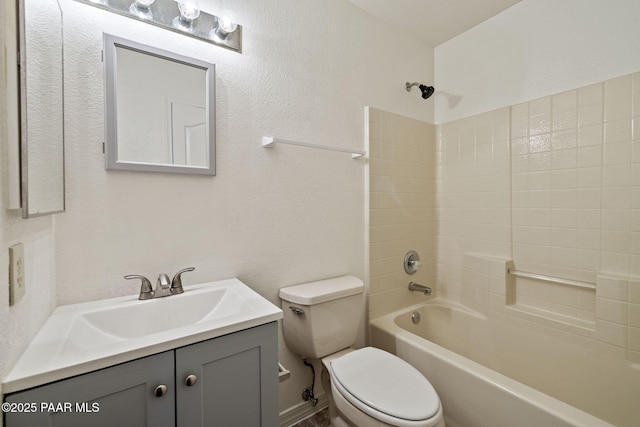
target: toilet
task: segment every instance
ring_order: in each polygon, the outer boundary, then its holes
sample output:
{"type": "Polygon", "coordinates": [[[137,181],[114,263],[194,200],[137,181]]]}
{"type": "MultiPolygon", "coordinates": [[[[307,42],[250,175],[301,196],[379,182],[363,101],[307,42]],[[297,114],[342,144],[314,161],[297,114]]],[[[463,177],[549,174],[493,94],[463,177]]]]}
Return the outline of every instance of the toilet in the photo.
{"type": "Polygon", "coordinates": [[[431,384],[417,369],[391,353],[372,347],[356,349],[350,348],[355,342],[362,313],[364,286],[361,280],[354,276],[344,276],[336,278],[281,288],[279,294],[284,314],[283,325],[285,342],[290,350],[304,358],[320,359],[323,365],[322,382],[329,399],[329,415],[333,427],[355,426],[360,427],[386,426],[409,427],[445,427],[440,399],[431,384]]]}

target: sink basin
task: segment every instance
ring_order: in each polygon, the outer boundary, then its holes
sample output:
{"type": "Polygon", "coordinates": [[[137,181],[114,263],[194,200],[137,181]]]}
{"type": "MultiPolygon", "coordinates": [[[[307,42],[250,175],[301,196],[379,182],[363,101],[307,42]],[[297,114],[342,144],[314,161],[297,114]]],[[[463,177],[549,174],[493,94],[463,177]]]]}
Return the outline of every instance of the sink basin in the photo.
{"type": "Polygon", "coordinates": [[[79,329],[84,327],[83,322],[101,332],[120,339],[130,339],[168,331],[204,321],[209,318],[228,316],[247,309],[247,303],[227,288],[220,288],[210,287],[206,288],[188,290],[182,294],[155,299],[131,302],[100,310],[85,313],[79,316],[74,327],[79,329]]]}
{"type": "Polygon", "coordinates": [[[7,377],[3,380],[2,388],[5,393],[13,392],[132,360],[279,320],[283,317],[280,309],[237,279],[230,279],[184,287],[184,294],[140,301],[136,295],[58,307],[45,323],[7,377]]]}

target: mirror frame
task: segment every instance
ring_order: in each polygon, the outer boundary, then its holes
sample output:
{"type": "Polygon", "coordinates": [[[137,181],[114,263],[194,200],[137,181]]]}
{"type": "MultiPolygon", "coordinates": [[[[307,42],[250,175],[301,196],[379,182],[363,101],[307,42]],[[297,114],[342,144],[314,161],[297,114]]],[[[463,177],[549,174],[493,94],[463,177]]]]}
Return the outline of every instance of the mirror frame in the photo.
{"type": "Polygon", "coordinates": [[[29,69],[33,64],[38,65],[37,61],[31,62],[32,52],[28,51],[27,16],[26,0],[19,0],[17,4],[18,32],[17,38],[19,63],[19,104],[20,128],[19,132],[20,140],[20,202],[22,213],[22,218],[26,219],[64,212],[66,208],[65,192],[66,188],[65,174],[64,135],[65,131],[64,114],[64,48],[63,15],[59,0],[54,0],[58,10],[60,38],[60,60],[59,93],[60,116],[62,121],[60,134],[50,136],[48,140],[37,140],[29,137],[29,122],[28,109],[29,104],[37,104],[43,102],[39,99],[35,100],[29,97],[40,93],[30,92],[27,84],[29,69]],[[29,180],[29,170],[31,166],[33,172],[34,165],[29,158],[30,144],[32,150],[40,144],[50,144],[55,137],[59,137],[60,149],[58,153],[61,163],[61,173],[58,181],[50,177],[49,181],[58,184],[60,189],[61,199],[57,199],[56,207],[49,207],[44,210],[33,211],[32,205],[38,205],[34,202],[35,184],[29,180]]]}
{"type": "Polygon", "coordinates": [[[215,176],[216,168],[215,161],[216,157],[215,120],[215,65],[210,63],[132,41],[105,33],[103,36],[104,48],[103,52],[104,56],[105,124],[105,169],[110,170],[122,170],[207,175],[215,176]],[[206,87],[206,101],[207,117],[206,136],[209,146],[208,167],[191,166],[125,161],[118,160],[117,120],[117,55],[116,51],[119,47],[194,67],[199,68],[205,71],[206,87]]]}

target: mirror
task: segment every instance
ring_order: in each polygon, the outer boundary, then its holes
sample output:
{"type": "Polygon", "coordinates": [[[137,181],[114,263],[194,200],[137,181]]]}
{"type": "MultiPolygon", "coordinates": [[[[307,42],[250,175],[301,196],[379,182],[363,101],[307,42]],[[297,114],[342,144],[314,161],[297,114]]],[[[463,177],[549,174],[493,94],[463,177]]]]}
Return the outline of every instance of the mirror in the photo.
{"type": "Polygon", "coordinates": [[[104,45],[106,121],[105,125],[106,137],[105,152],[107,169],[215,175],[215,120],[214,65],[110,35],[104,34],[104,45]]]}
{"type": "Polygon", "coordinates": [[[64,162],[63,55],[62,12],[58,1],[48,1],[44,2],[21,0],[18,4],[20,74],[20,147],[21,203],[23,218],[29,218],[64,211],[64,162]]]}

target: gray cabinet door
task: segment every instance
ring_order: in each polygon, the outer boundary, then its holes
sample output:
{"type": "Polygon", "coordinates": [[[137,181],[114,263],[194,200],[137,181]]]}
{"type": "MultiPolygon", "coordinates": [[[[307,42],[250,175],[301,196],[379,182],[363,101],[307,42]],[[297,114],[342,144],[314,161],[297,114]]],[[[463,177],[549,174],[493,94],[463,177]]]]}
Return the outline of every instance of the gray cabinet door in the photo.
{"type": "Polygon", "coordinates": [[[174,351],[169,351],[87,374],[82,375],[29,390],[8,395],[5,401],[10,403],[35,404],[37,410],[31,413],[5,412],[6,427],[28,427],[39,426],[62,427],[144,427],[167,427],[175,425],[175,398],[174,351]],[[154,395],[155,388],[162,384],[167,386],[167,393],[159,398],[154,395]],[[57,413],[48,411],[58,409],[57,413]]]}
{"type": "Polygon", "coordinates": [[[176,385],[177,389],[176,414],[178,427],[275,427],[278,423],[278,405],[277,323],[273,322],[268,324],[185,347],[176,350],[176,385]],[[186,378],[191,375],[197,376],[197,381],[190,386],[186,384],[186,378]]]}

